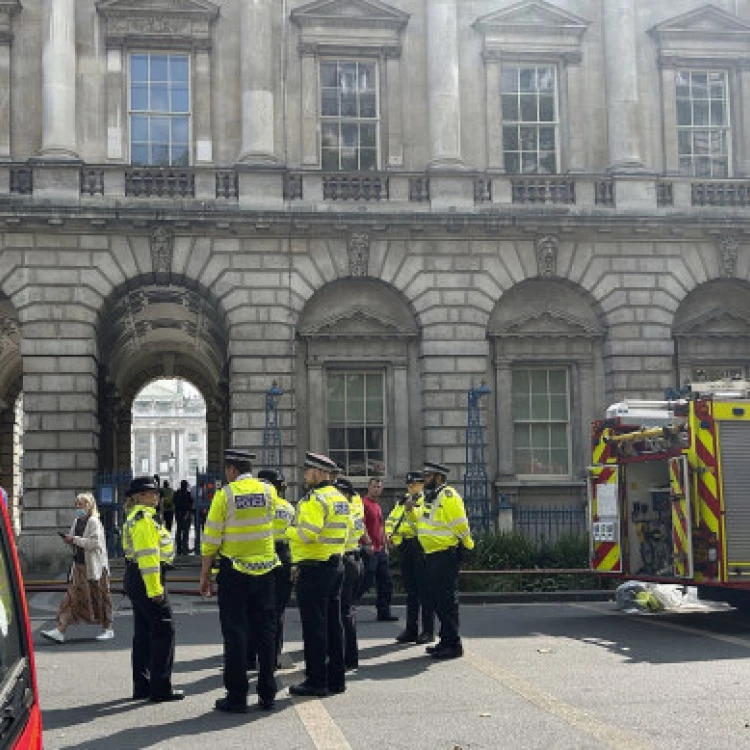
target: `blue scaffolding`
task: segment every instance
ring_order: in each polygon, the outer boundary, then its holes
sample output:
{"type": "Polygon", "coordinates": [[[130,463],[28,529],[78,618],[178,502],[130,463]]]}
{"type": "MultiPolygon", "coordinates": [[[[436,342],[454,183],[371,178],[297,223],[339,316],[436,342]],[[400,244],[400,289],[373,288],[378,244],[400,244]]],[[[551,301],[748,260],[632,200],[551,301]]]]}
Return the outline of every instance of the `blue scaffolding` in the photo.
{"type": "Polygon", "coordinates": [[[278,403],[283,393],[275,381],[266,394],[265,423],[263,438],[262,456],[261,460],[262,468],[269,469],[275,469],[279,472],[283,472],[283,448],[278,418],[278,403]]]}
{"type": "Polygon", "coordinates": [[[464,500],[469,522],[473,532],[486,533],[490,531],[490,500],[485,453],[485,443],[480,411],[480,398],[491,392],[488,386],[483,382],[479,388],[472,387],[468,393],[468,412],[466,436],[466,472],[464,478],[464,500]]]}

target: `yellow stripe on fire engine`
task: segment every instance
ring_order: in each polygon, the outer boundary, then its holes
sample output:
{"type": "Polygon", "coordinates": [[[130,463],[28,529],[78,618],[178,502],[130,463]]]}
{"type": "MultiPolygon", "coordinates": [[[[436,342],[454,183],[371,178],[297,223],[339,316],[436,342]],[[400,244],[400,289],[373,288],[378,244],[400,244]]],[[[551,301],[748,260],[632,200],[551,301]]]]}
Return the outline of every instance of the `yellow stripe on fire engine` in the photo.
{"type": "Polygon", "coordinates": [[[614,544],[612,548],[596,567],[596,570],[604,572],[613,571],[620,571],[620,544],[614,544]]]}
{"type": "Polygon", "coordinates": [[[716,447],[713,433],[709,430],[700,427],[700,420],[696,419],[693,412],[692,419],[692,430],[695,442],[695,457],[697,470],[696,479],[697,500],[695,504],[700,510],[700,516],[703,522],[711,532],[718,535],[720,522],[718,515],[720,509],[719,500],[719,486],[716,472],[716,447]]]}
{"type": "Polygon", "coordinates": [[[674,574],[680,577],[686,577],[689,570],[688,556],[690,549],[690,541],[687,536],[690,532],[687,521],[687,499],[683,483],[687,478],[681,476],[681,463],[677,460],[669,460],[670,483],[672,495],[673,554],[674,562],[674,574]]]}

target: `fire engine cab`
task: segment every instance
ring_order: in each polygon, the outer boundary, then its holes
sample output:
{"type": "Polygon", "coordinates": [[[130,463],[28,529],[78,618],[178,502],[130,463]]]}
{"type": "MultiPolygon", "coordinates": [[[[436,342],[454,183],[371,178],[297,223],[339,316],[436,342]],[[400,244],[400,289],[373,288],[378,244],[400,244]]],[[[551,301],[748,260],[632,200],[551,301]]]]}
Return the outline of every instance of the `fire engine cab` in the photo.
{"type": "Polygon", "coordinates": [[[591,569],[596,572],[638,580],[698,585],[701,598],[722,600],[739,605],[750,604],[750,382],[733,380],[698,384],[672,401],[623,401],[608,408],[605,419],[592,423],[592,462],[588,478],[591,569]]]}

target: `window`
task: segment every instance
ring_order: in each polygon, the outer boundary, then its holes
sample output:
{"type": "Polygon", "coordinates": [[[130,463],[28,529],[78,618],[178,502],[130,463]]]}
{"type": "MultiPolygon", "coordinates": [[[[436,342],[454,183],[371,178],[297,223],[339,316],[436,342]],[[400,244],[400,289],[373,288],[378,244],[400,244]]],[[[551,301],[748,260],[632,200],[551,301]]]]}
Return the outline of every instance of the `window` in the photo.
{"type": "Polygon", "coordinates": [[[557,94],[557,70],[555,66],[523,66],[503,65],[501,79],[501,100],[503,123],[503,148],[505,169],[509,173],[553,174],[559,172],[559,124],[557,94]]]}
{"type": "Polygon", "coordinates": [[[690,382],[692,383],[711,382],[719,380],[742,380],[748,378],[748,367],[743,364],[714,364],[705,366],[697,366],[692,368],[692,376],[690,382]]]}
{"type": "Polygon", "coordinates": [[[132,165],[169,166],[185,166],[189,165],[190,141],[190,77],[188,56],[179,54],[156,54],[148,53],[130,55],[130,89],[129,106],[131,161],[132,165]]]}
{"type": "Polygon", "coordinates": [[[730,132],[728,79],[726,71],[678,70],[676,74],[676,90],[678,163],[680,173],[689,176],[716,178],[725,178],[729,176],[729,154],[730,132]]]}
{"type": "Polygon", "coordinates": [[[338,373],[330,372],[328,376],[328,396],[327,400],[328,426],[328,445],[330,457],[344,469],[344,474],[352,476],[363,476],[381,475],[385,473],[385,417],[384,374],[355,372],[338,373]]]}
{"type": "Polygon", "coordinates": [[[375,62],[336,60],[321,60],[320,65],[320,77],[322,149],[322,166],[324,170],[369,171],[378,169],[379,113],[377,66],[375,62]]]}
{"type": "Polygon", "coordinates": [[[188,443],[195,444],[199,442],[199,436],[197,432],[189,432],[188,435],[188,443]]]}
{"type": "Polygon", "coordinates": [[[568,373],[566,369],[514,369],[512,376],[512,389],[515,465],[517,474],[536,476],[562,476],[570,474],[569,425],[569,394],[568,373]]]}
{"type": "Polygon", "coordinates": [[[190,458],[188,462],[188,471],[190,476],[196,476],[198,471],[199,463],[198,458],[190,458]]]}

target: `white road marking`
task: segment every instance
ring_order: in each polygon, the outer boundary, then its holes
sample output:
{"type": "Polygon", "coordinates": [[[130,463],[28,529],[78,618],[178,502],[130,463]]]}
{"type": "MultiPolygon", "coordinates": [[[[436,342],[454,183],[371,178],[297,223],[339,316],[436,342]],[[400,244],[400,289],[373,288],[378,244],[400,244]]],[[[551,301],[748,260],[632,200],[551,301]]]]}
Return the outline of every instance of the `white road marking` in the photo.
{"type": "Polygon", "coordinates": [[[594,737],[602,746],[616,750],[648,750],[649,746],[644,744],[640,739],[615,726],[602,721],[575,706],[568,703],[545,692],[520,676],[485,659],[464,646],[466,660],[476,669],[545,711],[567,722],[570,726],[594,737]]]}
{"type": "Polygon", "coordinates": [[[315,746],[319,750],[353,750],[341,731],[319,699],[305,699],[301,700],[293,699],[293,706],[315,746]]]}

